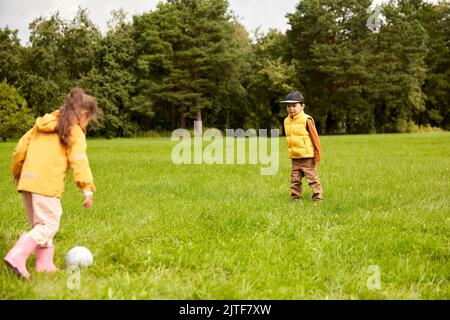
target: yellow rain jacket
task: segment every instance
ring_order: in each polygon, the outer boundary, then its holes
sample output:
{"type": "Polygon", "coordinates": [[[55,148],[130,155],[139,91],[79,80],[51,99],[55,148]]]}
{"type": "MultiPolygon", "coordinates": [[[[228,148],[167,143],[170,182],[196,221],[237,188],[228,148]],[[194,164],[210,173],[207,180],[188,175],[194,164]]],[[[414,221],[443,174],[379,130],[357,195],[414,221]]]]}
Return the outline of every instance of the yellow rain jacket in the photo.
{"type": "Polygon", "coordinates": [[[314,158],[314,147],[309,134],[307,130],[307,120],[312,117],[302,112],[293,117],[289,116],[285,119],[284,124],[286,137],[288,148],[288,157],[292,159],[309,158],[314,158]]]}
{"type": "Polygon", "coordinates": [[[37,118],[35,125],[20,139],[13,153],[12,160],[12,169],[14,178],[19,179],[18,191],[26,191],[52,197],[56,197],[61,198],[64,190],[67,171],[71,168],[73,171],[73,178],[78,188],[84,191],[95,191],[95,187],[93,182],[93,178],[86,153],[87,148],[85,134],[85,129],[78,125],[73,126],[70,133],[70,143],[67,147],[62,144],[56,130],[59,112],[59,110],[41,117],[37,118]]]}

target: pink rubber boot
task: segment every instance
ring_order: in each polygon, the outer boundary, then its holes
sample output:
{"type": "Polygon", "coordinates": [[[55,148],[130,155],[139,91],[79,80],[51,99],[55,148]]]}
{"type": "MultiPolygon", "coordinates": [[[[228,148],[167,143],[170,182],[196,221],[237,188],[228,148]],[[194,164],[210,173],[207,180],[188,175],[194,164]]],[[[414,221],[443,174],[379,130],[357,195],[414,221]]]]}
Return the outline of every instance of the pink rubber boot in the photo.
{"type": "Polygon", "coordinates": [[[53,261],[55,246],[50,246],[52,247],[36,247],[35,251],[36,255],[36,271],[39,272],[54,272],[58,271],[58,268],[54,265],[53,261]]]}
{"type": "Polygon", "coordinates": [[[17,242],[14,246],[8,253],[4,259],[5,263],[17,274],[29,280],[30,275],[26,267],[26,263],[29,256],[35,249],[37,245],[35,241],[26,233],[22,233],[22,234],[17,242]]]}

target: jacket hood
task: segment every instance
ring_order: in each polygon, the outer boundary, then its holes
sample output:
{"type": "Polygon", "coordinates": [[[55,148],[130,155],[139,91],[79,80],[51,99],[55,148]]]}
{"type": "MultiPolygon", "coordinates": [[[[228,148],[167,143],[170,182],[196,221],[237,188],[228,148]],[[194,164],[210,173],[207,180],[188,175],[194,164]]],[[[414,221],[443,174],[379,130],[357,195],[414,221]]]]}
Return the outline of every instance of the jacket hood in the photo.
{"type": "Polygon", "coordinates": [[[55,132],[57,127],[59,111],[56,111],[49,114],[45,114],[45,115],[36,119],[36,126],[38,131],[48,133],[55,132]]]}

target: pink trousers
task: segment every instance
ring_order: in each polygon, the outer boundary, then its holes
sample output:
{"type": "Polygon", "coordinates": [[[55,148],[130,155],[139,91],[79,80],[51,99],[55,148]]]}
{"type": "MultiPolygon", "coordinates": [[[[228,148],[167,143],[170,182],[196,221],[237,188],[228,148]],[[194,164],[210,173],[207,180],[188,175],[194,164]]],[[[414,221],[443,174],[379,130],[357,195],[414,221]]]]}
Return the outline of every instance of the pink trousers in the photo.
{"type": "Polygon", "coordinates": [[[58,230],[62,213],[62,209],[60,199],[55,197],[49,197],[34,193],[26,192],[22,192],[24,204],[28,219],[29,224],[32,229],[29,234],[34,241],[41,247],[49,247],[53,246],[53,238],[58,230]]]}

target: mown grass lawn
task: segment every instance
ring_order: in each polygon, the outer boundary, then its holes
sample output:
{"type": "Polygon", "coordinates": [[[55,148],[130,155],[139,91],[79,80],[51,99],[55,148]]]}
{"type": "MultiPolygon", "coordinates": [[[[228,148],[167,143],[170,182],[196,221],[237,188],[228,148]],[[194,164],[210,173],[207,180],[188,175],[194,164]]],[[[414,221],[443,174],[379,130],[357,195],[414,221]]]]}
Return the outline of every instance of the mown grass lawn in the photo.
{"type": "MultiPolygon", "coordinates": [[[[98,190],[93,209],[82,209],[82,197],[69,177],[62,203],[64,210],[60,231],[56,237],[56,264],[63,270],[52,276],[34,273],[34,257],[27,262],[33,278],[27,282],[19,279],[4,266],[0,265],[0,299],[450,299],[450,132],[396,135],[323,136],[324,161],[319,165],[319,173],[325,194],[325,202],[316,206],[311,200],[311,191],[304,180],[304,201],[292,204],[289,199],[289,182],[290,168],[284,138],[280,139],[280,168],[276,175],[260,176],[260,165],[176,165],[171,162],[171,151],[175,143],[163,138],[100,140],[90,140],[88,153],[98,190]],[[87,246],[93,252],[95,261],[91,267],[81,270],[79,289],[71,290],[67,284],[75,276],[65,270],[64,255],[75,245],[87,246]],[[380,269],[380,289],[369,288],[367,282],[375,275],[370,266],[380,269]]],[[[27,226],[20,195],[15,190],[10,178],[10,159],[15,143],[0,143],[0,255],[4,256],[27,226]]]]}

